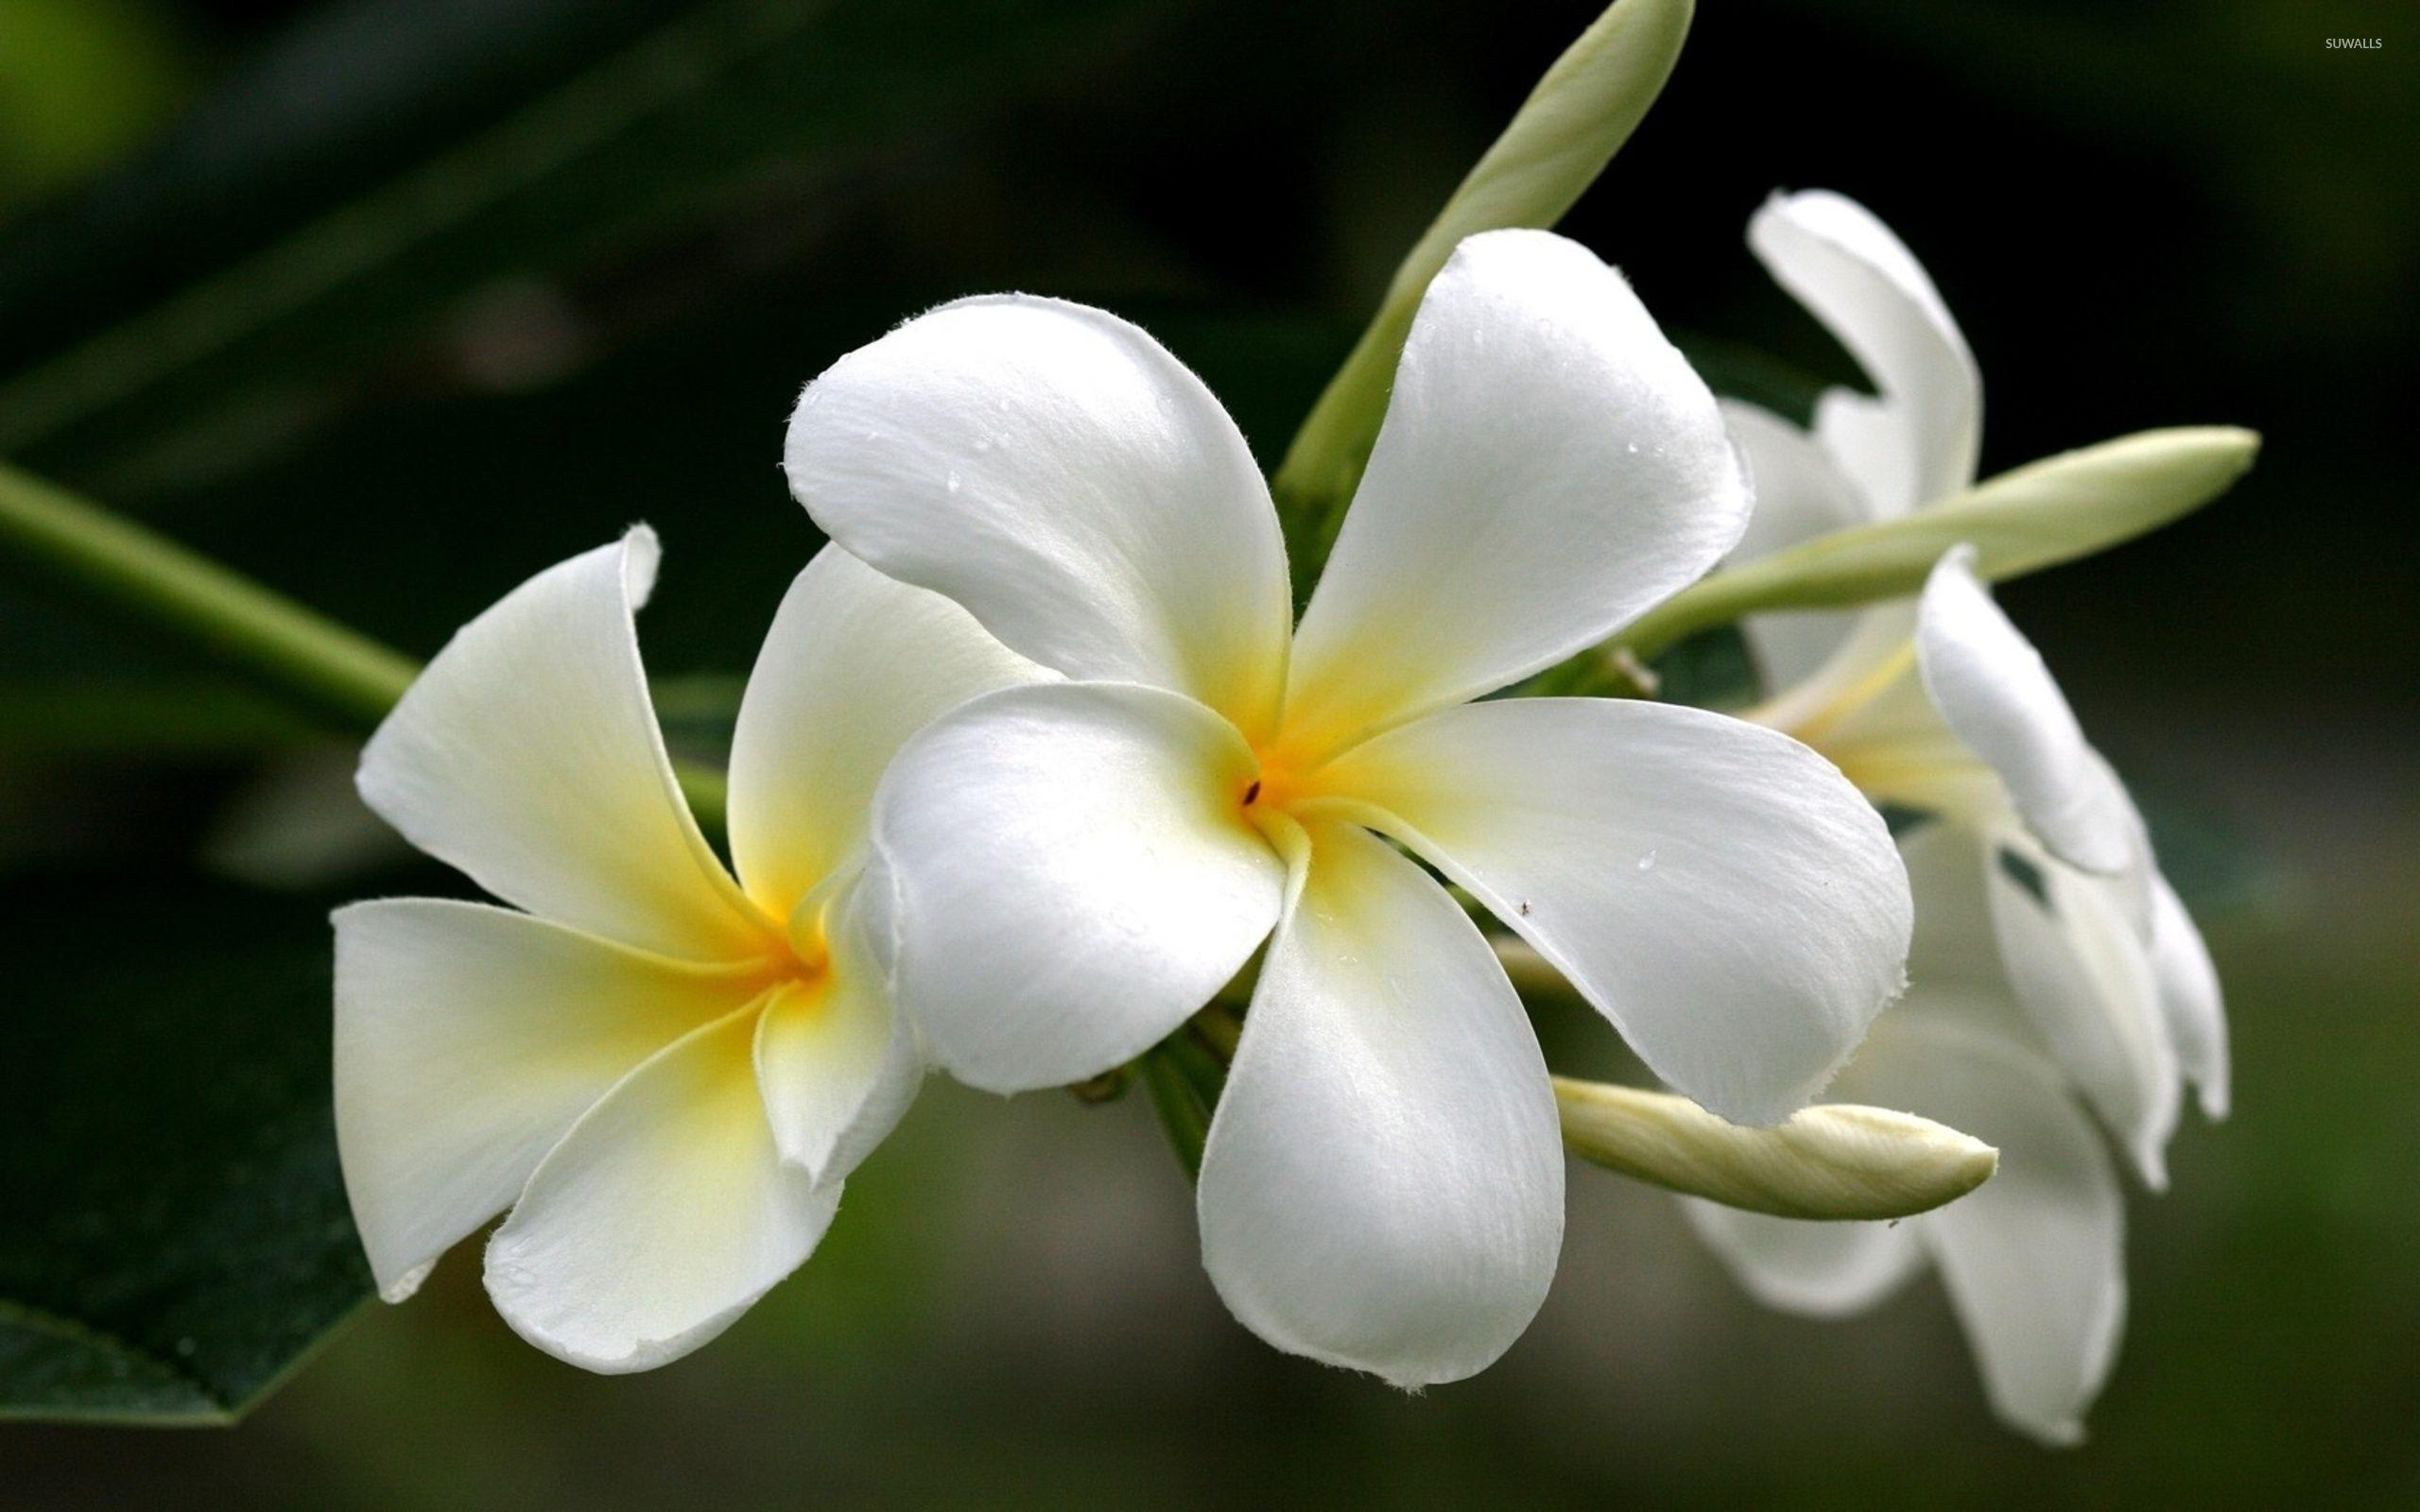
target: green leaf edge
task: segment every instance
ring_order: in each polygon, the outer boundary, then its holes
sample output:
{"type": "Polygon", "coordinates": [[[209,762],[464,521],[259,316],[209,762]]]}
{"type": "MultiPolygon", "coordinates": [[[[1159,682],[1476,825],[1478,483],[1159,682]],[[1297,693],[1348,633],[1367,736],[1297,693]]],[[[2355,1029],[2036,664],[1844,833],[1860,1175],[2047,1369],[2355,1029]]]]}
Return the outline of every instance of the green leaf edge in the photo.
{"type": "Polygon", "coordinates": [[[174,1360],[82,1320],[16,1299],[0,1297],[0,1330],[14,1329],[69,1342],[143,1368],[155,1382],[163,1377],[191,1390],[197,1404],[192,1410],[63,1406],[0,1400],[0,1422],[38,1422],[110,1426],[170,1428],[232,1428],[308,1366],[375,1299],[365,1295],[291,1356],[250,1393],[231,1402],[174,1360]]]}

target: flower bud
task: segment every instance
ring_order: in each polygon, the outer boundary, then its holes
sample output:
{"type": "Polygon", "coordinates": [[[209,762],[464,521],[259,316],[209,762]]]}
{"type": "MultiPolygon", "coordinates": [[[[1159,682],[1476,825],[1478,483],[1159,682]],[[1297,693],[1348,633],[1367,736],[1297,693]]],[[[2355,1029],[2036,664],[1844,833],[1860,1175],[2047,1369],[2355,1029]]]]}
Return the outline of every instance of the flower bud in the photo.
{"type": "Polygon", "coordinates": [[[2261,442],[2257,433],[2233,426],[2188,426],[2140,432],[2035,461],[1901,516],[1838,530],[1710,575],[1640,616],[1605,645],[1650,661],[1687,634],[1771,610],[1847,607],[1916,593],[1944,553],[1963,542],[1976,548],[1975,572],[1985,582],[1996,582],[2102,551],[2190,513],[2222,495],[2253,464],[2261,442]]]}
{"type": "Polygon", "coordinates": [[[1758,1129],[1729,1124],[1679,1095],[1558,1077],[1554,1081],[1564,1142],[1576,1154],[1638,1180],[1747,1211],[1798,1219],[1867,1220],[1901,1218],[1941,1206],[1977,1188],[1996,1171],[1998,1151],[1969,1136],[1912,1114],[1854,1105],[1820,1105],[1804,1108],[1779,1126],[1758,1129]]]}
{"type": "Polygon", "coordinates": [[[1429,284],[1465,237],[1495,229],[1552,227],[1595,180],[1638,126],[1673,71],[1693,15],[1694,0],[1615,0],[1550,67],[1497,139],[1476,163],[1397,269],[1372,324],[1307,417],[1271,483],[1278,498],[1307,507],[1335,508],[1350,497],[1378,428],[1412,318],[1429,284]]]}

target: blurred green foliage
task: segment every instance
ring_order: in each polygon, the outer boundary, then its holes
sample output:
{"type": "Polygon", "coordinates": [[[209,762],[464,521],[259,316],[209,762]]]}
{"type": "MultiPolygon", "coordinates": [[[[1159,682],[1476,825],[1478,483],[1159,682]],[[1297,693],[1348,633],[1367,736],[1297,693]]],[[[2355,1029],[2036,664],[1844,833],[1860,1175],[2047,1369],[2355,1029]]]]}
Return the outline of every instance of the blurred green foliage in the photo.
{"type": "Polygon", "coordinates": [[[38,199],[108,166],[152,133],[189,95],[199,70],[159,9],[134,0],[0,0],[0,213],[38,199]]]}
{"type": "MultiPolygon", "coordinates": [[[[1980,353],[1990,393],[1986,472],[2154,423],[2236,421],[2268,433],[2262,467],[2235,496],[2172,530],[2005,593],[2152,812],[2227,975],[2239,1064],[2236,1120],[2180,1139],[2173,1193],[2135,1204],[2131,1337],[2085,1451],[2050,1458],[1992,1426],[1936,1294],[1834,1326],[1761,1314],[1730,1290],[1655,1195],[1579,1172],[1564,1278],[1531,1336],[1481,1380],[1413,1399],[1268,1352],[1224,1318],[1193,1260],[1188,1197],[1138,1098],[991,1101],[940,1087],[857,1179],[824,1252],[714,1349],[643,1379],[584,1378],[511,1339],[457,1256],[410,1307],[373,1310],[234,1435],[130,1436],[66,1428],[0,1430],[0,1505],[617,1506],[701,1499],[959,1504],[1880,1503],[2390,1503],[2420,1495],[2420,1340],[2415,991],[2414,642],[2403,411],[2420,381],[2420,98],[2394,5],[1737,2],[1708,8],[1664,102],[1567,228],[1622,265],[1726,389],[1785,403],[1847,363],[1753,267],[1739,230],[1767,189],[1829,183],[1871,202],[1926,258],[1980,353]],[[2384,35],[2382,53],[2326,52],[2325,35],[2384,35]]],[[[939,298],[1018,286],[1115,303],[1196,365],[1272,462],[1429,213],[1594,5],[1283,7],[1272,0],[184,0],[0,4],[0,448],[419,656],[522,576],[648,518],[666,535],[665,586],[641,632],[681,739],[706,749],[782,587],[817,542],[774,468],[789,398],[831,358],[939,298]]],[[[130,1382],[208,1415],[239,1402],[363,1286],[342,1235],[321,1103],[301,1123],[244,1114],[323,1072],[326,871],[357,894],[462,889],[375,842],[320,855],[275,892],[196,873],[243,815],[326,802],[295,764],[344,756],[211,667],[0,561],[0,872],[12,1045],[0,1092],[0,1297],[67,1307],[59,1255],[130,1351],[54,1357],[125,1410],[130,1382]],[[75,1182],[106,1183],[149,1215],[119,1235],[59,1230],[75,1182]],[[164,1284],[179,1246],[220,1225],[230,1261],[199,1294],[164,1284]]],[[[1548,1014],[1549,1057],[1579,1074],[1621,1069],[1601,1024],[1548,1014]]],[[[1677,651],[1667,674],[1718,691],[1737,667],[1720,639],[1677,651]]]]}
{"type": "Polygon", "coordinates": [[[338,1180],[326,1096],[330,973],[318,911],[207,878],[161,874],[140,882],[44,869],[0,884],[0,908],[11,921],[10,981],[20,1009],[0,1072],[0,1103],[20,1122],[0,1172],[0,1206],[14,1215],[0,1247],[0,1415],[34,1407],[60,1417],[117,1421],[227,1421],[290,1368],[368,1293],[369,1278],[338,1180]],[[95,910],[130,910],[143,949],[111,949],[95,937],[95,910]]]}

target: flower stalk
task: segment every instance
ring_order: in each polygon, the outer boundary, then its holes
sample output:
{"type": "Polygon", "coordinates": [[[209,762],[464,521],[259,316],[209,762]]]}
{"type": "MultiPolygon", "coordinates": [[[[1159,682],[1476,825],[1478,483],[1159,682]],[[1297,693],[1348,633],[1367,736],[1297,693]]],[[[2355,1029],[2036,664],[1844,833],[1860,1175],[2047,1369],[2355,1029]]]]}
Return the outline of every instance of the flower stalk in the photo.
{"type": "Polygon", "coordinates": [[[385,715],[420,670],[412,660],[88,500],[6,463],[0,463],[0,531],[22,554],[141,618],[199,641],[324,718],[349,728],[366,729],[385,715]]]}
{"type": "Polygon", "coordinates": [[[1212,1110],[1202,1097],[1195,1078],[1183,1063],[1180,1046],[1184,1037],[1182,1031],[1146,1052],[1132,1063],[1135,1074],[1143,1084],[1163,1128],[1189,1180],[1198,1180],[1212,1110]]]}
{"type": "MultiPolygon", "coordinates": [[[[26,558],[152,626],[204,646],[319,721],[347,732],[364,733],[382,721],[422,669],[415,660],[57,484],[0,460],[0,539],[26,558]]],[[[721,772],[677,762],[682,786],[702,825],[721,828],[726,783],[721,772]]]]}

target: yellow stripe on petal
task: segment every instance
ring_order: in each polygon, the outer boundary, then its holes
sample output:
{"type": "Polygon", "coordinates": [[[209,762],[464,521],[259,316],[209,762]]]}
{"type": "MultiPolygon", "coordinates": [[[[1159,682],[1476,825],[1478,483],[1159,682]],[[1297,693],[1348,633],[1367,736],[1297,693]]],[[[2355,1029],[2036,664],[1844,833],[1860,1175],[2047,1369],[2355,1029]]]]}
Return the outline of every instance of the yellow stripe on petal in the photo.
{"type": "Polygon", "coordinates": [[[541,1164],[487,1252],[487,1286],[500,1313],[527,1341],[573,1364],[607,1374],[648,1369],[677,1358],[715,1336],[807,1257],[827,1227],[839,1197],[839,1183],[818,1184],[781,1160],[751,1068],[757,1012],[752,1007],[698,1029],[635,1069],[577,1123],[541,1164]]]}
{"type": "Polygon", "coordinates": [[[1205,1267],[1236,1317],[1280,1349],[1377,1374],[1407,1388],[1462,1378],[1490,1365],[1528,1326],[1553,1275],[1562,1232],[1564,1168],[1547,1071],[1531,1028],[1484,938],[1437,883],[1377,837],[1347,823],[1313,822],[1303,888],[1271,944],[1202,1158],[1199,1196],[1205,1267]]]}
{"type": "Polygon", "coordinates": [[[382,1294],[399,1301],[429,1263],[504,1208],[571,1124],[630,1070],[671,1041],[754,999],[766,985],[756,969],[705,969],[629,949],[521,914],[482,904],[437,900],[401,900],[356,904],[337,913],[334,1072],[338,1146],[353,1211],[382,1294]]]}
{"type": "Polygon", "coordinates": [[[843,898],[834,908],[828,955],[820,974],[778,991],[764,1006],[753,1047],[754,1073],[782,1159],[819,1181],[844,1177],[895,1125],[915,1094],[924,1071],[913,1030],[891,1005],[885,974],[868,948],[852,900],[843,898]]]}
{"type": "Polygon", "coordinates": [[[562,562],[526,582],[459,631],[411,687],[365,748],[357,782],[367,803],[422,850],[457,867],[499,898],[561,923],[645,950],[691,959],[722,960],[763,954],[770,921],[747,902],[703,838],[678,787],[649,698],[632,618],[651,588],[658,552],[653,533],[640,526],[620,541],[562,562]]]}
{"type": "Polygon", "coordinates": [[[1354,736],[1501,688],[1583,647],[1702,575],[1737,541],[1750,511],[1746,480],[1713,397],[1618,273],[1576,243],[1539,231],[1495,231],[1467,239],[1430,285],[1408,341],[1376,447],[1296,638],[1283,737],[1332,750],[1354,736]]]}
{"type": "Polygon", "coordinates": [[[774,620],[748,683],[733,739],[728,826],[735,868],[752,899],[773,918],[786,919],[803,898],[863,850],[874,789],[899,745],[939,715],[980,693],[1052,676],[994,641],[964,610],[941,595],[887,578],[835,546],[826,546],[796,579],[774,620]]]}

